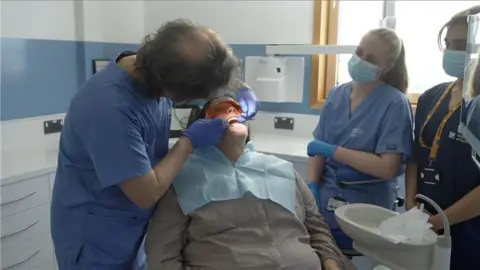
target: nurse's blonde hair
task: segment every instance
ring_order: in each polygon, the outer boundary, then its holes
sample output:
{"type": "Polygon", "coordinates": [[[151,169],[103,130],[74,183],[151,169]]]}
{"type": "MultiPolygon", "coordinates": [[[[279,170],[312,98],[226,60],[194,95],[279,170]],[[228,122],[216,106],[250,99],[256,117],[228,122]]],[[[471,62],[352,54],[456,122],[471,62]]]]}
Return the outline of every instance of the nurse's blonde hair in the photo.
{"type": "Polygon", "coordinates": [[[368,34],[371,34],[377,37],[388,46],[388,51],[390,52],[389,59],[392,65],[389,71],[380,77],[380,80],[389,85],[396,88],[405,94],[407,92],[408,84],[408,74],[406,65],[405,54],[405,49],[402,40],[398,36],[395,31],[388,28],[377,28],[379,29],[374,29],[368,32],[368,34]]]}

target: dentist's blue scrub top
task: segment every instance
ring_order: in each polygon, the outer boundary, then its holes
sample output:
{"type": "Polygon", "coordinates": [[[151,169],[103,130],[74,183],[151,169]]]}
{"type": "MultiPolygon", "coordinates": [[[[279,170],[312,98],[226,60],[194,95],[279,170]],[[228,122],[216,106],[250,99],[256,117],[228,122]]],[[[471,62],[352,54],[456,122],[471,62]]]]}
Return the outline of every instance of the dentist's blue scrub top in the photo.
{"type": "MultiPolygon", "coordinates": [[[[353,83],[346,83],[335,88],[330,91],[318,124],[313,134],[315,139],[334,145],[354,150],[377,154],[385,154],[389,153],[402,154],[404,164],[411,155],[413,136],[413,117],[410,103],[407,96],[395,88],[385,84],[379,86],[363,100],[354,111],[350,113],[350,95],[353,83]]],[[[352,250],[352,241],[339,227],[332,209],[327,206],[330,199],[336,199],[345,201],[349,203],[363,203],[372,204],[392,209],[397,196],[396,187],[396,178],[381,181],[373,176],[358,171],[351,167],[330,158],[326,160],[319,191],[319,209],[330,229],[339,247],[346,250],[352,250]],[[372,183],[354,184],[356,182],[374,180],[372,183]],[[339,181],[351,183],[351,185],[341,185],[339,181]]]]}
{"type": "MultiPolygon", "coordinates": [[[[457,109],[447,120],[441,134],[438,151],[434,162],[430,164],[429,153],[434,137],[441,123],[446,117],[449,111],[450,95],[446,95],[442,101],[440,97],[446,92],[452,83],[443,83],[428,90],[419,98],[415,118],[415,131],[414,158],[418,165],[417,179],[418,183],[418,193],[423,194],[435,201],[441,208],[445,210],[480,185],[480,171],[475,165],[471,158],[471,148],[458,130],[461,110],[457,109]],[[426,168],[433,169],[438,174],[439,178],[431,177],[435,175],[425,171],[426,168]],[[430,120],[426,122],[428,114],[434,111],[430,120]],[[433,107],[438,103],[437,109],[433,111],[433,107]],[[424,144],[419,141],[421,137],[424,144]]],[[[451,226],[452,245],[451,262],[450,270],[480,269],[480,261],[478,257],[478,247],[480,247],[480,216],[473,219],[451,226]]],[[[425,207],[431,214],[436,214],[436,210],[426,202],[425,207]]]]}
{"type": "Polygon", "coordinates": [[[81,87],[78,93],[72,100],[66,116],[61,136],[57,171],[54,185],[51,212],[51,233],[60,270],[86,269],[90,270],[103,269],[107,270],[132,269],[140,246],[144,237],[153,209],[143,210],[130,201],[124,194],[119,186],[122,181],[146,174],[156,162],[166,155],[168,147],[171,102],[166,99],[153,99],[144,95],[144,89],[135,83],[128,73],[118,67],[114,62],[97,73],[81,87]]]}

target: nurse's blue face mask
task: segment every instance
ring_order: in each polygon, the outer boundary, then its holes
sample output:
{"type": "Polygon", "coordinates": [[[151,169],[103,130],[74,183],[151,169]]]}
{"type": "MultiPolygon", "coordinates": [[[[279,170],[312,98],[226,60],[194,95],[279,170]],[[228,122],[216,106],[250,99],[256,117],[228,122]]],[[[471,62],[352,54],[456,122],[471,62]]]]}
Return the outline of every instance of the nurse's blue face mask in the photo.
{"type": "Polygon", "coordinates": [[[355,53],[354,53],[348,63],[348,70],[351,77],[353,81],[362,83],[366,83],[375,81],[379,70],[379,67],[362,59],[355,53]]]}
{"type": "Polygon", "coordinates": [[[453,77],[462,79],[464,76],[465,67],[466,53],[465,51],[458,51],[445,49],[443,53],[443,68],[446,74],[453,77]]]}

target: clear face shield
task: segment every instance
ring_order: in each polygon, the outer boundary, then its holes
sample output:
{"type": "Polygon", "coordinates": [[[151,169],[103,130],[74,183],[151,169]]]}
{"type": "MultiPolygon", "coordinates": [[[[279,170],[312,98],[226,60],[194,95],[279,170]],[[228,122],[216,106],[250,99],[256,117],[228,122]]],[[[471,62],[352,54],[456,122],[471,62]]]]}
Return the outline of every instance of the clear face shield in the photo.
{"type": "Polygon", "coordinates": [[[463,101],[461,113],[461,119],[459,129],[465,139],[472,147],[472,158],[480,170],[480,157],[478,153],[480,153],[480,90],[478,86],[480,84],[479,71],[478,63],[480,50],[480,34],[478,30],[480,23],[480,16],[476,15],[472,15],[467,18],[468,23],[467,46],[466,50],[467,54],[465,66],[465,72],[463,90],[463,101]]]}

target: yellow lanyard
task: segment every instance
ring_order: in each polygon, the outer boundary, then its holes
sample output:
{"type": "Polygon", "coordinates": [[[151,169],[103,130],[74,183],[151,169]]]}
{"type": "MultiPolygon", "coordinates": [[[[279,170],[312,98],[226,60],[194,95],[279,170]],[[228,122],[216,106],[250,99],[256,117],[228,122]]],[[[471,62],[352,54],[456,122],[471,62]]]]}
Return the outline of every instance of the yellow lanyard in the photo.
{"type": "Polygon", "coordinates": [[[427,116],[424,122],[420,131],[419,142],[422,147],[430,149],[429,157],[431,164],[435,161],[438,151],[440,145],[440,141],[443,130],[446,124],[451,117],[455,112],[461,105],[461,101],[452,111],[451,109],[445,117],[444,117],[437,130],[431,147],[427,146],[423,138],[423,133],[426,126],[431,119],[438,108],[442,102],[451,91],[453,88],[454,83],[452,83],[446,90],[439,99],[434,106],[427,116]]]}

